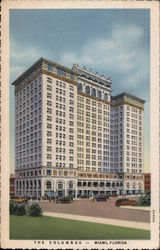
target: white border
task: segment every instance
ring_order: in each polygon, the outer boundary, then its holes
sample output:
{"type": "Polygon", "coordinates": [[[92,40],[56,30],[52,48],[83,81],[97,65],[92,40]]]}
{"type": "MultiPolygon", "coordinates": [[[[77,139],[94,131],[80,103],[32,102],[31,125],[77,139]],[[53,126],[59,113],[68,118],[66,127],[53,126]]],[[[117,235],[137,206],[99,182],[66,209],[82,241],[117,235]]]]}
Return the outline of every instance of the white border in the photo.
{"type": "MultiPolygon", "coordinates": [[[[1,225],[2,232],[1,233],[1,243],[3,248],[48,248],[46,249],[55,248],[63,249],[68,248],[74,249],[78,248],[81,249],[85,248],[89,249],[94,248],[99,249],[116,248],[131,249],[135,247],[139,249],[143,248],[152,249],[158,248],[159,244],[159,139],[158,141],[159,133],[159,58],[159,1],[107,1],[103,0],[91,1],[76,1],[36,0],[4,0],[2,3],[2,78],[2,121],[1,125],[2,129],[2,164],[1,183],[2,187],[1,192],[2,192],[1,225]],[[127,240],[127,244],[113,244],[109,242],[111,241],[106,239],[107,245],[102,245],[94,244],[94,241],[87,241],[90,243],[86,245],[86,241],[83,240],[81,245],[71,244],[57,244],[62,241],[56,241],[57,245],[53,243],[56,242],[52,240],[52,245],[49,240],[41,241],[40,245],[34,244],[34,240],[9,240],[9,183],[9,104],[9,9],[13,9],[11,8],[17,9],[21,8],[24,9],[28,8],[37,9],[43,8],[47,9],[54,8],[82,8],[87,9],[94,8],[134,8],[150,8],[151,26],[151,101],[151,163],[152,189],[151,194],[152,198],[151,211],[151,240],[127,240]],[[153,212],[155,215],[155,222],[153,222],[153,212]]],[[[116,242],[115,240],[110,242],[116,242]]]]}

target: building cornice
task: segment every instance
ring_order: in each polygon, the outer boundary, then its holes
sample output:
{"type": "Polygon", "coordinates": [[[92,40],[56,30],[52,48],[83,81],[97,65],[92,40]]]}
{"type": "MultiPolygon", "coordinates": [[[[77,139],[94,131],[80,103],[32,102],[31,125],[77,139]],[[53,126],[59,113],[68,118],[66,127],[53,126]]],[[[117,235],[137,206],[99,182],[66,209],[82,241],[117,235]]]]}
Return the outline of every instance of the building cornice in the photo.
{"type": "Polygon", "coordinates": [[[15,86],[22,82],[22,81],[34,72],[38,67],[43,65],[43,63],[45,63],[57,68],[61,69],[65,71],[74,75],[77,75],[77,73],[71,69],[62,65],[59,64],[55,62],[42,57],[40,58],[33,64],[22,74],[12,83],[12,85],[16,85],[15,86]]]}
{"type": "Polygon", "coordinates": [[[122,93],[115,96],[113,96],[111,97],[112,101],[116,101],[122,98],[125,98],[126,97],[134,100],[143,104],[145,103],[145,100],[138,98],[138,97],[125,92],[122,93]]]}
{"type": "Polygon", "coordinates": [[[50,72],[46,70],[42,69],[42,74],[46,74],[45,75],[53,77],[59,80],[64,81],[70,84],[77,86],[77,81],[72,80],[64,77],[60,76],[59,75],[52,72],[50,72]]]}
{"type": "Polygon", "coordinates": [[[51,72],[48,71],[44,69],[41,69],[39,70],[34,74],[33,75],[29,80],[25,80],[25,79],[19,84],[15,86],[15,92],[16,94],[20,91],[22,90],[33,81],[37,79],[37,78],[43,74],[47,75],[48,76],[56,78],[58,80],[64,81],[70,84],[77,86],[77,81],[71,80],[67,78],[60,76],[58,74],[51,72]]]}
{"type": "Polygon", "coordinates": [[[82,92],[78,92],[78,95],[88,98],[89,98],[96,101],[101,102],[108,105],[111,105],[111,103],[109,102],[98,98],[90,95],[82,92]]]}
{"type": "Polygon", "coordinates": [[[139,106],[135,104],[125,101],[121,101],[117,103],[113,103],[111,100],[111,107],[114,108],[120,107],[122,105],[126,105],[134,107],[139,109],[143,111],[144,109],[144,107],[139,106]]]}

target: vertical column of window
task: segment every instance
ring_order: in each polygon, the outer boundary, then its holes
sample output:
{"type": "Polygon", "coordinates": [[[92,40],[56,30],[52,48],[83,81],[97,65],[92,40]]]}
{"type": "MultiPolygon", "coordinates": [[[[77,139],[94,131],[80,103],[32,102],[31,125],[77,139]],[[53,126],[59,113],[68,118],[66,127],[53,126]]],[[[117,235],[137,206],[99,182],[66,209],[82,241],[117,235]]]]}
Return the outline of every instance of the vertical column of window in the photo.
{"type": "Polygon", "coordinates": [[[69,153],[68,151],[69,155],[69,168],[73,168],[74,166],[73,161],[74,163],[74,86],[70,85],[69,86],[69,153]],[[73,117],[73,119],[70,118],[73,117]]]}
{"type": "Polygon", "coordinates": [[[118,171],[122,172],[123,160],[123,143],[124,139],[123,132],[123,125],[124,121],[123,116],[123,108],[122,104],[119,108],[119,129],[118,131],[120,143],[118,151],[119,151],[119,162],[118,171]]]}
{"type": "Polygon", "coordinates": [[[130,106],[128,106],[127,105],[125,114],[126,118],[126,124],[125,128],[126,140],[126,157],[125,155],[126,159],[125,159],[126,161],[126,168],[127,172],[131,172],[131,168],[130,155],[133,145],[131,139],[131,132],[132,126],[130,114],[130,106]]]}
{"type": "Polygon", "coordinates": [[[33,81],[30,85],[30,110],[29,114],[30,112],[30,128],[27,132],[27,135],[28,133],[30,139],[28,145],[27,143],[27,148],[28,148],[30,153],[29,158],[30,167],[33,167],[33,142],[34,126],[34,103],[33,88],[33,81]]]}
{"type": "MultiPolygon", "coordinates": [[[[84,156],[85,162],[85,170],[89,171],[90,169],[91,171],[91,156],[92,142],[90,138],[91,130],[91,118],[92,120],[91,115],[91,103],[90,99],[86,98],[84,104],[81,103],[81,109],[85,108],[84,109],[85,115],[85,119],[86,127],[84,129],[85,133],[84,131],[84,142],[85,158],[84,156]]],[[[82,133],[83,132],[83,128],[81,128],[82,133]]]]}
{"type": "Polygon", "coordinates": [[[92,138],[91,143],[92,141],[91,147],[92,153],[92,157],[90,161],[90,169],[91,167],[93,172],[94,170],[94,172],[98,170],[97,168],[98,164],[97,153],[97,147],[98,145],[98,150],[101,150],[101,145],[98,141],[97,131],[97,127],[101,125],[98,123],[101,123],[101,119],[97,119],[97,114],[96,116],[97,110],[97,105],[96,101],[92,101],[90,107],[91,105],[91,110],[93,111],[89,113],[91,113],[90,119],[91,117],[91,124],[92,128],[91,133],[92,136],[92,132],[94,136],[90,137],[92,138]]]}
{"type": "MultiPolygon", "coordinates": [[[[58,94],[59,92],[59,87],[58,89],[59,83],[59,81],[56,81],[56,167],[59,167],[59,163],[58,161],[59,157],[58,152],[59,154],[59,142],[58,137],[59,123],[62,119],[60,120],[58,116],[59,101],[60,99],[58,94]]],[[[62,122],[61,123],[62,125],[62,122]]]]}
{"type": "Polygon", "coordinates": [[[16,119],[16,125],[15,123],[16,127],[16,147],[15,151],[16,155],[16,160],[15,165],[16,163],[16,169],[20,168],[19,167],[19,121],[20,117],[19,112],[19,95],[17,92],[15,97],[16,107],[16,113],[15,111],[16,119]]]}
{"type": "Polygon", "coordinates": [[[65,95],[66,97],[66,92],[65,87],[66,89],[66,84],[58,81],[56,81],[56,167],[66,167],[66,129],[65,124],[66,126],[66,119],[65,121],[66,115],[66,100],[65,95]]]}
{"type": "Polygon", "coordinates": [[[78,148],[77,149],[77,168],[81,171],[83,171],[84,159],[84,146],[83,148],[84,142],[84,130],[85,132],[84,123],[84,98],[80,96],[78,96],[77,111],[77,144],[78,148]]]}
{"type": "Polygon", "coordinates": [[[27,100],[26,95],[26,88],[24,88],[22,92],[23,108],[22,115],[23,133],[22,144],[23,142],[22,149],[23,147],[22,155],[23,159],[22,157],[22,168],[24,169],[26,166],[26,146],[25,142],[26,138],[26,111],[27,103],[26,98],[27,100]]]}
{"type": "MultiPolygon", "coordinates": [[[[39,77],[37,86],[38,92],[38,105],[39,103],[37,111],[38,113],[38,120],[39,124],[38,127],[39,129],[37,133],[39,139],[40,137],[42,141],[42,86],[41,77],[40,79],[39,77]]],[[[39,140],[39,145],[37,147],[37,153],[38,161],[38,165],[41,166],[42,158],[42,144],[41,146],[40,142],[39,140]]]]}
{"type": "Polygon", "coordinates": [[[46,142],[47,148],[47,167],[51,167],[52,165],[52,132],[53,128],[52,125],[53,127],[52,120],[52,78],[48,77],[47,78],[47,93],[46,91],[47,96],[46,100],[47,100],[47,130],[46,142]]]}
{"type": "Polygon", "coordinates": [[[98,172],[102,172],[104,170],[103,157],[103,151],[104,147],[103,136],[104,132],[103,127],[104,118],[103,120],[103,107],[102,103],[98,103],[98,109],[96,110],[97,114],[98,122],[97,126],[98,130],[98,132],[96,128],[97,133],[97,137],[98,149],[96,153],[97,162],[98,168],[98,172]],[[101,149],[99,146],[101,143],[101,149]]]}
{"type": "Polygon", "coordinates": [[[112,169],[114,165],[114,109],[115,108],[111,107],[110,116],[110,169],[112,169]]]}
{"type": "Polygon", "coordinates": [[[104,166],[103,170],[104,172],[108,172],[109,162],[109,136],[108,131],[109,133],[109,124],[108,111],[108,107],[109,106],[105,105],[103,107],[103,164],[104,166]]]}
{"type": "Polygon", "coordinates": [[[130,151],[131,155],[131,172],[133,173],[137,173],[137,145],[138,147],[137,142],[137,131],[138,127],[139,123],[138,125],[137,114],[137,109],[133,107],[131,109],[131,122],[133,123],[132,126],[133,127],[131,131],[131,140],[133,141],[131,141],[133,145],[132,146],[130,151]]]}
{"type": "Polygon", "coordinates": [[[140,149],[138,150],[137,150],[137,154],[139,154],[138,161],[138,167],[139,173],[142,173],[143,171],[143,134],[144,136],[143,131],[143,111],[141,110],[140,109],[138,113],[139,117],[139,125],[137,131],[138,134],[139,132],[138,140],[138,144],[140,145],[137,145],[137,149],[140,149]]]}
{"type": "Polygon", "coordinates": [[[30,86],[28,86],[30,85],[26,86],[26,134],[25,138],[26,152],[26,168],[29,168],[30,164],[30,159],[29,155],[30,157],[29,141],[29,137],[30,121],[30,114],[29,116],[30,110],[30,86]]]}
{"type": "Polygon", "coordinates": [[[60,82],[61,86],[60,84],[61,90],[60,94],[62,97],[62,103],[59,103],[59,109],[61,113],[60,114],[63,119],[63,126],[60,126],[59,128],[62,141],[63,149],[59,148],[60,153],[60,157],[59,155],[61,162],[60,161],[60,165],[62,161],[62,167],[65,168],[66,166],[66,83],[62,82],[62,83],[60,82]]]}
{"type": "Polygon", "coordinates": [[[19,148],[18,147],[19,151],[19,169],[22,169],[23,161],[23,142],[22,138],[23,134],[23,102],[22,89],[19,93],[19,108],[18,108],[20,116],[19,123],[19,148]]]}

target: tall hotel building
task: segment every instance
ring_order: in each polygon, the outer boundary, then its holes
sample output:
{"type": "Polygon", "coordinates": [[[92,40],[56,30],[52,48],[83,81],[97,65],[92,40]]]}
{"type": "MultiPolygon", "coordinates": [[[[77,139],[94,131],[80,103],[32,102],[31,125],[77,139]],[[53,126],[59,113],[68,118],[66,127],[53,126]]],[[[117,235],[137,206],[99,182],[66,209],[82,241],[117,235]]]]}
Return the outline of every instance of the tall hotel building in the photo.
{"type": "Polygon", "coordinates": [[[137,194],[142,193],[144,188],[143,171],[143,127],[144,101],[134,96],[125,93],[115,96],[111,96],[111,79],[88,72],[85,67],[81,68],[76,64],[70,69],[56,63],[40,57],[40,59],[12,83],[15,85],[15,99],[16,109],[15,113],[16,127],[16,144],[15,163],[16,165],[15,196],[20,197],[24,197],[65,196],[70,195],[76,198],[85,194],[91,197],[101,193],[109,195],[118,194],[137,194]]]}

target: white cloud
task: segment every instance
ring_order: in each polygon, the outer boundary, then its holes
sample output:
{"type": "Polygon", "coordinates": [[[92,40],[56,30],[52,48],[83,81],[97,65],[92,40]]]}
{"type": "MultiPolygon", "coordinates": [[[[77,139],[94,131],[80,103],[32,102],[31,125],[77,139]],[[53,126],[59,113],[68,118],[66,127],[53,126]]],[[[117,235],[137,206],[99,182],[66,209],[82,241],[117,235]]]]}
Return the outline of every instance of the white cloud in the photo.
{"type": "MultiPolygon", "coordinates": [[[[108,77],[111,76],[111,78],[117,79],[116,84],[124,88],[129,85],[133,85],[133,89],[142,84],[149,78],[149,54],[143,46],[143,31],[140,27],[134,26],[129,25],[124,27],[119,25],[114,27],[113,28],[110,36],[104,37],[97,37],[93,40],[87,41],[79,48],[79,51],[66,51],[58,55],[55,54],[56,58],[60,57],[59,58],[58,62],[62,64],[67,66],[72,67],[73,63],[77,63],[80,65],[85,65],[90,68],[94,70],[104,74],[108,77]]],[[[37,47],[24,47],[11,39],[11,50],[10,48],[11,55],[10,68],[11,76],[12,80],[19,76],[28,67],[41,56],[49,57],[51,60],[53,51],[48,52],[37,47]]]]}
{"type": "Polygon", "coordinates": [[[148,76],[148,71],[149,55],[143,47],[143,30],[138,27],[129,25],[124,27],[118,26],[114,27],[110,36],[105,38],[96,38],[85,44],[85,40],[83,48],[76,52],[70,51],[62,54],[59,61],[63,64],[70,65],[70,67],[73,63],[77,63],[80,65],[85,65],[89,67],[93,67],[102,73],[106,74],[106,76],[110,76],[114,75],[121,76],[119,84],[120,82],[124,86],[128,84],[136,84],[133,86],[137,86],[138,84],[142,84],[144,79],[148,76]]]}
{"type": "Polygon", "coordinates": [[[11,81],[15,80],[15,79],[27,69],[27,67],[29,67],[31,63],[34,63],[41,55],[39,51],[35,48],[30,47],[24,48],[20,48],[18,44],[14,41],[11,38],[10,47],[10,69],[11,81]]]}

